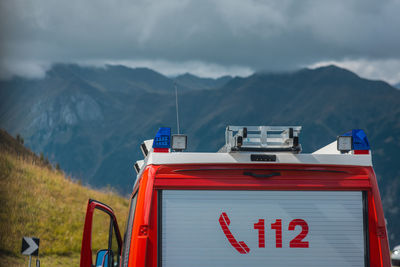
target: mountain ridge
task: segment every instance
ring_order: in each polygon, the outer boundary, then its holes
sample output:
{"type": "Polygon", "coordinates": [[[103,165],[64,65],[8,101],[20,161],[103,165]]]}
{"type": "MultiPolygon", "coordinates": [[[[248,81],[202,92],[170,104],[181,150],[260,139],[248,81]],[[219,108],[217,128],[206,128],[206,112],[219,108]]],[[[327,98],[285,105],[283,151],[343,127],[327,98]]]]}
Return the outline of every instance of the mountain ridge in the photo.
{"type": "Polygon", "coordinates": [[[174,82],[175,81],[181,85],[192,90],[212,89],[216,89],[222,86],[228,82],[232,79],[232,76],[222,76],[216,79],[210,78],[199,77],[189,73],[185,73],[174,78],[174,82]]]}

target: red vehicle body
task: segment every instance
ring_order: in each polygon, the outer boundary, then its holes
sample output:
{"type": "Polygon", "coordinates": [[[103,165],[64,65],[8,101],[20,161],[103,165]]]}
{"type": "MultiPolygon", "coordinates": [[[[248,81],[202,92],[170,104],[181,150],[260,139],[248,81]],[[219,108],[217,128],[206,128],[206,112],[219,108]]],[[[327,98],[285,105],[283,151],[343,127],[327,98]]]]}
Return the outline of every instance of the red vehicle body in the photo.
{"type": "MultiPolygon", "coordinates": [[[[236,163],[210,163],[188,159],[180,164],[179,156],[172,153],[159,153],[151,152],[147,157],[147,162],[140,171],[131,196],[131,204],[124,241],[120,236],[116,219],[111,209],[104,204],[89,200],[82,243],[81,260],[81,267],[93,267],[91,246],[92,232],[92,216],[94,208],[101,209],[110,215],[112,225],[117,236],[118,250],[112,253],[120,255],[117,260],[104,266],[156,267],[165,265],[161,253],[162,248],[161,241],[161,195],[165,192],[177,191],[216,192],[257,192],[308,192],[306,194],[330,192],[361,192],[363,197],[364,252],[363,265],[367,266],[386,267],[390,266],[390,256],[383,210],[375,174],[372,167],[367,164],[355,165],[350,165],[341,164],[336,161],[341,155],[331,156],[332,164],[311,163],[307,160],[301,160],[297,163],[267,162],[251,162],[245,160],[235,159],[236,163]],[[173,157],[168,162],[167,157],[173,157]]],[[[282,248],[282,234],[277,227],[283,220],[277,219],[275,224],[271,224],[271,231],[268,227],[266,236],[264,229],[264,219],[255,222],[253,232],[258,234],[258,246],[247,247],[246,243],[235,239],[234,234],[228,229],[235,223],[229,220],[227,213],[222,212],[220,217],[215,217],[215,224],[219,231],[225,235],[230,244],[226,242],[226,250],[230,245],[235,249],[229,248],[236,257],[246,257],[248,253],[254,253],[258,250],[266,249],[271,243],[268,239],[276,229],[276,249],[282,248]]],[[[300,250],[312,245],[310,238],[298,244],[300,250]]],[[[283,229],[283,234],[297,226],[293,225],[283,229]]],[[[365,159],[371,155],[351,155],[352,159],[357,156],[365,159]]],[[[329,155],[320,157],[326,162],[330,161],[329,155]]],[[[295,219],[293,223],[301,224],[302,219],[295,219]]],[[[195,153],[189,153],[189,158],[196,157],[195,153]]],[[[290,247],[283,238],[283,246],[290,247]]],[[[310,229],[303,227],[303,231],[310,229]]],[[[214,266],[211,259],[210,266],[214,266]]],[[[187,153],[178,153],[182,155],[187,153]]]]}

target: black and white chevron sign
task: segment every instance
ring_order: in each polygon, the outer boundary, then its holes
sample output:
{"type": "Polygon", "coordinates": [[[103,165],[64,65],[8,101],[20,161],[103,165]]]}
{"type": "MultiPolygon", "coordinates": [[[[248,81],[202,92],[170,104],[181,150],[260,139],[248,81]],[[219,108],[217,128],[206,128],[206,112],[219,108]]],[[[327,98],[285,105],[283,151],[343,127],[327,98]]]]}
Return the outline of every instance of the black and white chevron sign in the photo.
{"type": "Polygon", "coordinates": [[[40,240],[39,238],[31,237],[23,237],[22,240],[22,245],[21,252],[23,255],[27,255],[38,256],[39,250],[39,244],[40,240]]]}

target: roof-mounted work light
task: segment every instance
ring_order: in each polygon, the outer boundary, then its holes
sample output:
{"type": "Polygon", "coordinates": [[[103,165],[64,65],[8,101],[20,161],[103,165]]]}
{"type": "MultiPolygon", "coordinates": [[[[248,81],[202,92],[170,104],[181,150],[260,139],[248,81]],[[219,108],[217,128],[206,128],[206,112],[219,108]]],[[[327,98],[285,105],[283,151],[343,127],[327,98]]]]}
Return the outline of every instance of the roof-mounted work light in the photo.
{"type": "Polygon", "coordinates": [[[138,161],[134,164],[134,168],[137,174],[139,173],[142,168],[144,164],[144,160],[140,160],[138,161]]]}
{"type": "Polygon", "coordinates": [[[142,152],[144,157],[148,157],[147,156],[152,147],[154,141],[151,139],[152,140],[147,140],[142,143],[140,147],[140,148],[142,152]]]}
{"type": "Polygon", "coordinates": [[[337,148],[340,152],[345,153],[347,153],[352,150],[352,136],[339,136],[337,139],[337,148]]]}
{"type": "Polygon", "coordinates": [[[186,150],[187,146],[187,137],[186,135],[176,134],[174,135],[172,135],[172,149],[178,152],[185,150],[186,150]]]}

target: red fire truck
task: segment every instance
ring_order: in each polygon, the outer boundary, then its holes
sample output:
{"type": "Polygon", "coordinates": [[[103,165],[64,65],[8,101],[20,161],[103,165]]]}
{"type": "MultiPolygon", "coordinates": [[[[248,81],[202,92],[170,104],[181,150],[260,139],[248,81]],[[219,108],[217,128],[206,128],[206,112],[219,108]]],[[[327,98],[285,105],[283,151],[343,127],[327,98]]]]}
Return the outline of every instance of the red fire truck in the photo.
{"type": "Polygon", "coordinates": [[[112,209],[104,204],[91,199],[88,204],[83,236],[80,266],[165,267],[196,266],[351,266],[390,267],[390,256],[384,216],[376,178],[372,165],[370,146],[363,130],[354,130],[339,136],[336,141],[310,154],[302,153],[299,138],[301,127],[297,126],[280,127],[276,126],[228,126],[225,133],[226,143],[222,149],[215,153],[196,153],[186,152],[187,138],[183,135],[171,135],[171,128],[160,128],[154,139],[146,141],[140,146],[145,159],[135,163],[135,168],[138,173],[131,197],[131,201],[125,234],[122,238],[112,209]],[[108,214],[110,222],[108,243],[102,250],[92,251],[92,240],[97,233],[92,232],[93,214],[95,210],[108,214]]]}

